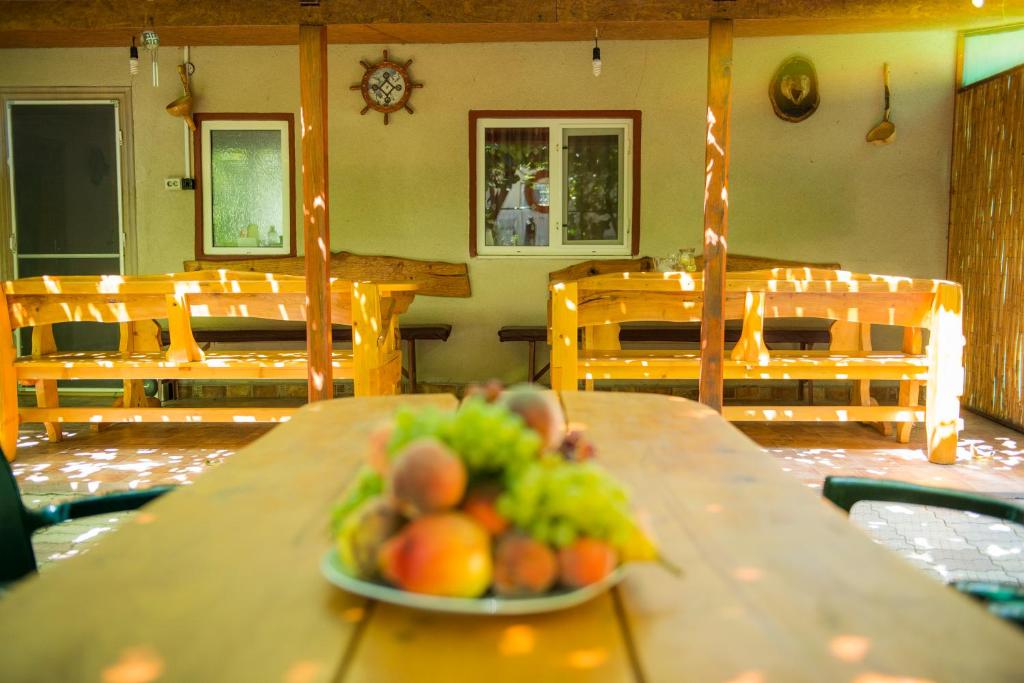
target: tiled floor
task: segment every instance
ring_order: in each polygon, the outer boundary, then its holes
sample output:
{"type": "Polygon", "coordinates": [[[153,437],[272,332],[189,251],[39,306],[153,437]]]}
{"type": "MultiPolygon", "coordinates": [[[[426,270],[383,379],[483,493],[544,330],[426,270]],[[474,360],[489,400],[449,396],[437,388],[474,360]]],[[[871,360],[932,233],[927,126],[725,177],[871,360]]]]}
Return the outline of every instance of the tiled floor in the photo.
{"type": "MultiPolygon", "coordinates": [[[[208,468],[214,467],[272,427],[268,425],[121,425],[96,433],[87,426],[69,430],[66,440],[52,445],[32,424],[22,434],[14,470],[27,505],[40,506],[70,496],[94,494],[166,484],[186,485],[208,468]]],[[[894,479],[974,491],[1024,501],[1024,436],[966,412],[960,460],[955,466],[931,465],[924,455],[923,429],[916,427],[911,443],[902,445],[866,426],[827,424],[745,424],[740,427],[785,469],[807,486],[819,489],[826,475],[848,475],[894,479]]],[[[1024,586],[1024,528],[962,513],[886,503],[872,503],[855,506],[852,518],[873,537],[944,580],[967,578],[1013,581],[1024,586]]],[[[43,571],[55,562],[79,554],[116,528],[125,515],[112,515],[75,521],[35,534],[34,542],[43,571]]]]}

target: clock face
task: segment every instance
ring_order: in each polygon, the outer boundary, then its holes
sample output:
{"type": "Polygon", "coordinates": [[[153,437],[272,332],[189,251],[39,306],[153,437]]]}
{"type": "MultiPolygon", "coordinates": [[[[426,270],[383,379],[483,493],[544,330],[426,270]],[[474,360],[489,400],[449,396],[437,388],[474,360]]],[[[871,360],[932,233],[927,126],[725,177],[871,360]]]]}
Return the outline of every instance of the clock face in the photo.
{"type": "Polygon", "coordinates": [[[408,83],[403,73],[393,66],[383,65],[369,72],[368,76],[366,93],[381,111],[394,111],[401,108],[408,98],[408,83]]]}

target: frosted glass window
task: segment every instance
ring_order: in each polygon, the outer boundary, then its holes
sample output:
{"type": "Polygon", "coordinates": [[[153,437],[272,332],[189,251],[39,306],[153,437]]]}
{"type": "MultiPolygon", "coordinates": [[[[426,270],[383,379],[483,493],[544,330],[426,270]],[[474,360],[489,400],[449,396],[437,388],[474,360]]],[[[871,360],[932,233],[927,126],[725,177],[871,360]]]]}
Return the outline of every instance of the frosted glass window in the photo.
{"type": "Polygon", "coordinates": [[[280,115],[287,118],[246,120],[206,119],[201,113],[198,118],[200,139],[202,144],[197,206],[202,212],[202,236],[200,256],[294,254],[294,212],[292,207],[294,178],[292,155],[291,115],[280,115]]]}
{"type": "Polygon", "coordinates": [[[971,34],[964,35],[963,69],[962,85],[965,86],[980,81],[1024,63],[1024,25],[1016,30],[971,34]]]}

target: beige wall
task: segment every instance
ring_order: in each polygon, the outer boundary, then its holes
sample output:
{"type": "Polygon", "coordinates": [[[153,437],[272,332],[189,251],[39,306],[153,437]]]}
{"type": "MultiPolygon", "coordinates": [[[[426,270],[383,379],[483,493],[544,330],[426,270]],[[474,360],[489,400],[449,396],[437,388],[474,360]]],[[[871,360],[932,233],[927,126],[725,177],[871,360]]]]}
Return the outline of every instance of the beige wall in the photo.
{"type": "MultiPolygon", "coordinates": [[[[945,270],[955,33],[916,33],[741,39],[735,45],[730,248],[740,253],[809,260],[837,261],[854,270],[941,277],[945,270]],[[809,56],[818,68],[822,97],[820,111],[802,124],[789,124],[775,118],[766,95],[773,68],[795,51],[809,56]],[[866,144],[863,137],[881,116],[881,62],[891,62],[897,142],[884,148],[866,144]]],[[[416,115],[397,114],[386,128],[379,115],[358,116],[362,100],[347,88],[361,77],[360,59],[378,59],[380,46],[331,46],[329,53],[332,247],[362,252],[458,261],[468,261],[468,185],[467,112],[471,109],[615,108],[643,110],[641,253],[660,255],[681,246],[698,246],[701,232],[706,41],[604,42],[604,74],[595,80],[590,73],[589,45],[580,43],[396,46],[392,52],[401,59],[414,58],[413,75],[427,85],[413,97],[416,115]]],[[[418,299],[407,321],[449,321],[456,327],[448,344],[423,344],[420,353],[421,376],[428,381],[457,381],[496,375],[514,381],[525,376],[525,347],[497,343],[496,329],[506,324],[541,324],[545,321],[546,273],[567,263],[560,259],[478,259],[470,263],[473,299],[418,299]]],[[[139,265],[142,273],[175,270],[193,254],[193,194],[162,190],[162,178],[182,173],[182,129],[162,108],[181,92],[173,69],[180,50],[163,48],[161,88],[149,85],[147,63],[133,88],[139,265]]],[[[297,49],[293,47],[192,49],[198,111],[298,111],[297,49]]],[[[124,49],[0,50],[0,85],[127,85],[124,49]]]]}

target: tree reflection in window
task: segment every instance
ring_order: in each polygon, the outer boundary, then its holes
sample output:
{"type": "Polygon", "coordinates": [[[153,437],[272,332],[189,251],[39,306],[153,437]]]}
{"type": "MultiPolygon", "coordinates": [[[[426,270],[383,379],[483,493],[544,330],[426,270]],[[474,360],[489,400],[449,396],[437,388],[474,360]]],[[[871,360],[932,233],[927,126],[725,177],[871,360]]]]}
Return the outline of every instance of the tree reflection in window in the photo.
{"type": "MultiPolygon", "coordinates": [[[[547,211],[531,205],[527,198],[539,175],[546,177],[549,169],[549,128],[488,128],[485,132],[485,169],[486,189],[484,198],[485,206],[485,246],[547,246],[549,242],[549,220],[547,211]]],[[[535,196],[546,196],[544,192],[536,191],[535,196]]]]}

